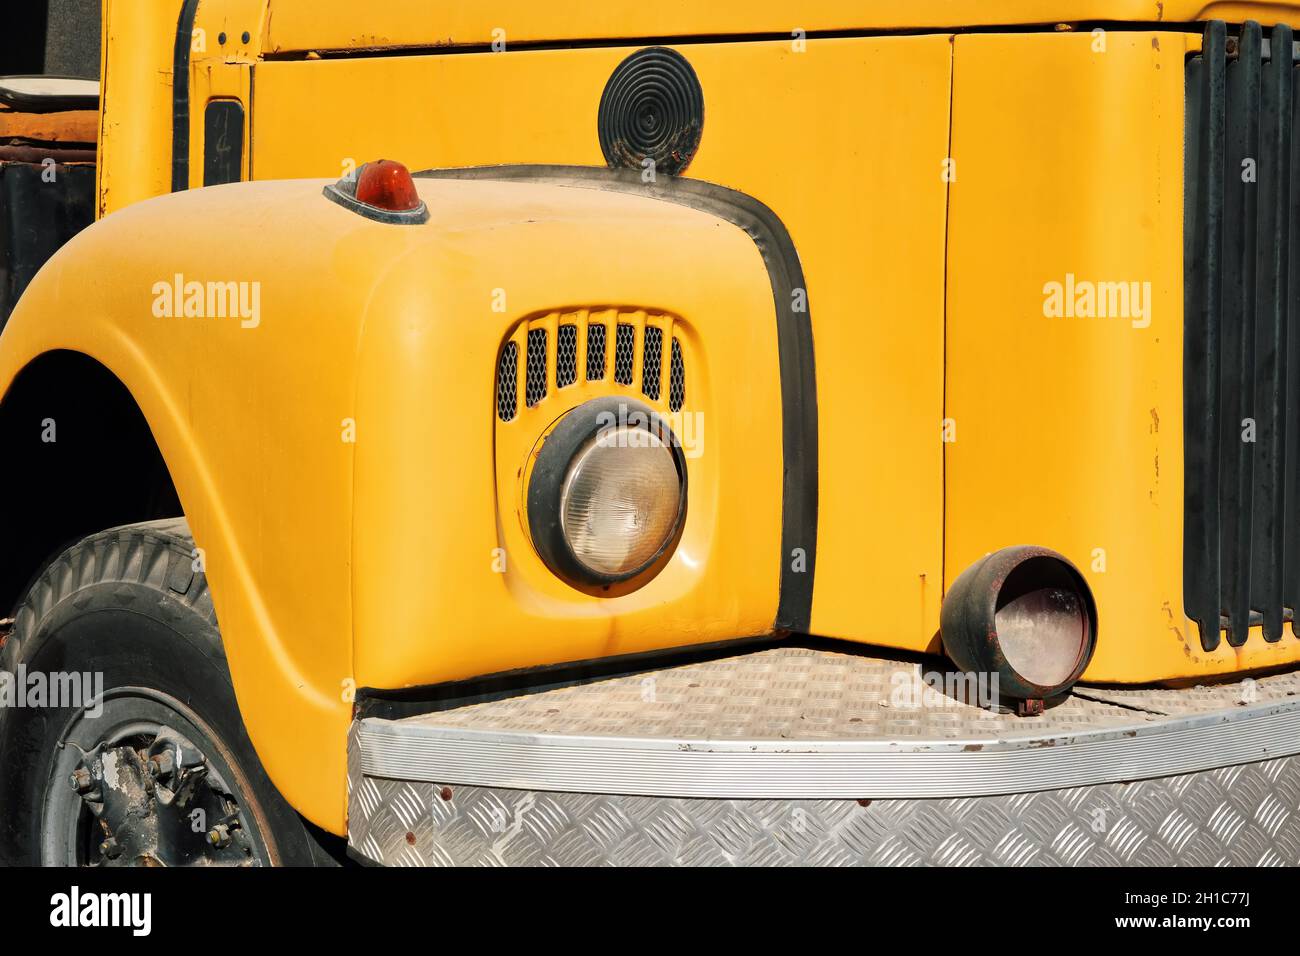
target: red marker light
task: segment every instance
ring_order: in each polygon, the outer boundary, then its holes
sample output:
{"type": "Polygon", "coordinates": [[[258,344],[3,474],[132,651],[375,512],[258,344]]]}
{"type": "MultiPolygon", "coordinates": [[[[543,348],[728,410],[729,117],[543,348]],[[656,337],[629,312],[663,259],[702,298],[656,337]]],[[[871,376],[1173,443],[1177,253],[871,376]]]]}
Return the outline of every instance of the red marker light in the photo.
{"type": "Polygon", "coordinates": [[[419,207],[421,202],[411,175],[406,166],[400,162],[388,160],[379,160],[364,165],[357,181],[356,196],[357,201],[384,210],[396,212],[410,211],[419,207]]]}

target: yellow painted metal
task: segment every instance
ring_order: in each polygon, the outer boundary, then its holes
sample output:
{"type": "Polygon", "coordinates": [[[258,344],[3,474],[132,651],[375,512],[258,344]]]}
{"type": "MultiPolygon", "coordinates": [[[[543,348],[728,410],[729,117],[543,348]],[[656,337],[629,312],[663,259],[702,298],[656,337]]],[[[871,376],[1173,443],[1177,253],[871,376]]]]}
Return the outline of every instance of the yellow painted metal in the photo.
{"type": "MultiPolygon", "coordinates": [[[[946,35],[884,39],[809,41],[803,53],[777,41],[683,47],[706,90],[706,131],[689,175],[747,192],[776,210],[795,241],[807,279],[817,353],[820,513],[812,631],[919,650],[931,645],[938,626],[942,546],[943,286],[950,44],[946,35]],[[827,96],[825,90],[856,91],[850,120],[843,95],[827,96]],[[885,599],[864,601],[863,581],[885,599]]],[[[422,167],[531,162],[604,165],[595,133],[599,95],[609,75],[630,48],[258,64],[253,166],[254,176],[336,175],[369,158],[385,154],[422,167]],[[374,97],[378,85],[411,90],[456,90],[457,96],[430,95],[416,106],[406,97],[374,97]],[[339,116],[365,116],[365,122],[338,123],[339,116]],[[315,102],[331,102],[334,111],[312,110],[315,102]]],[[[746,370],[730,386],[750,390],[768,386],[746,370]]]]}
{"type": "MultiPolygon", "coordinates": [[[[0,388],[32,358],[51,349],[75,349],[98,359],[128,385],[157,438],[206,563],[241,712],[269,776],[298,810],[336,833],[344,830],[344,738],[355,686],[401,687],[529,666],[767,633],[775,616],[780,535],[780,401],[770,283],[758,250],[743,231],[699,212],[642,198],[515,184],[422,183],[420,189],[435,213],[427,227],[386,227],[345,210],[321,197],[322,180],[200,189],[130,206],[78,236],[49,263],[26,292],[0,339],[0,388]],[[497,351],[520,318],[580,302],[627,304],[682,317],[694,407],[706,415],[703,454],[691,459],[691,508],[683,546],[656,579],[635,594],[609,600],[582,595],[550,577],[520,537],[516,503],[498,507],[493,400],[497,351]],[[159,316],[156,294],[181,281],[247,283],[260,308],[246,317],[159,316]],[[754,389],[716,387],[710,371],[736,360],[753,370],[754,389]]],[[[525,439],[571,400],[559,394],[510,427],[525,439]]]]}
{"type": "Polygon", "coordinates": [[[101,69],[102,73],[100,129],[97,182],[99,216],[169,190],[171,181],[172,103],[172,62],[180,0],[105,0],[102,15],[101,69]]]}
{"type": "Polygon", "coordinates": [[[956,421],[956,441],[947,446],[946,572],[949,579],[988,550],[1019,543],[1045,543],[1070,556],[1091,582],[1100,607],[1100,643],[1087,679],[1132,682],[1231,672],[1286,663],[1300,658],[1300,643],[1290,637],[1270,646],[1256,632],[1244,647],[1205,652],[1184,612],[1182,590],[1183,65],[1186,47],[1180,34],[1110,33],[1102,53],[1090,35],[960,36],[956,43],[953,131],[958,180],[952,185],[948,293],[948,414],[956,421]],[[1149,313],[1133,308],[1123,317],[1087,317],[1086,283],[1150,283],[1149,313]],[[1069,284],[1076,288],[1076,314],[1050,318],[1049,283],[1069,284]]]}
{"type": "Polygon", "coordinates": [[[679,206],[579,189],[555,190],[519,185],[447,184],[426,193],[438,223],[457,223],[455,237],[397,263],[369,307],[359,360],[353,568],[355,673],[363,686],[401,687],[537,665],[595,658],[768,633],[775,618],[779,573],[781,478],[780,399],[771,293],[765,266],[751,240],[740,230],[679,206]],[[608,380],[558,389],[510,423],[494,423],[495,373],[500,348],[528,315],[548,330],[551,368],[559,313],[610,306],[644,321],[644,313],[680,316],[688,347],[689,409],[703,418],[700,454],[687,458],[690,496],[685,532],[667,568],[639,591],[609,599],[571,589],[546,570],[528,541],[522,507],[527,460],[546,429],[567,410],[600,393],[644,399],[638,380],[625,387],[608,380]],[[738,364],[753,370],[753,388],[733,388],[727,370],[738,364]],[[509,312],[493,311],[501,290],[509,312]],[[448,289],[465,293],[448,301],[448,289]]]}
{"type": "MultiPolygon", "coordinates": [[[[642,582],[610,588],[596,602],[566,587],[556,587],[555,575],[534,555],[526,504],[531,471],[551,429],[570,411],[593,399],[615,395],[651,408],[666,421],[681,445],[688,464],[688,523],[676,547],[683,560],[667,562],[667,573],[681,579],[674,587],[691,586],[688,571],[706,562],[714,547],[715,523],[698,520],[697,511],[731,507],[714,439],[707,426],[716,416],[711,404],[715,386],[703,359],[706,354],[728,355],[728,363],[750,359],[766,365],[771,358],[751,350],[775,348],[775,336],[752,336],[745,330],[744,340],[730,345],[712,341],[707,352],[690,326],[678,317],[632,308],[593,307],[553,312],[521,321],[507,336],[518,354],[514,417],[496,424],[495,457],[496,504],[501,520],[501,550],[494,556],[511,592],[532,603],[568,602],[585,614],[616,615],[636,606],[654,591],[642,591],[642,599],[611,601],[606,598],[636,592],[642,582]],[[526,375],[529,333],[535,330],[546,334],[545,397],[529,406],[526,375]],[[675,412],[670,406],[671,342],[682,350],[689,403],[675,412]],[[576,380],[561,387],[557,374],[560,327],[573,327],[576,380]],[[658,380],[647,385],[642,379],[648,329],[659,329],[662,346],[658,380]],[[631,357],[624,383],[617,381],[615,359],[618,327],[631,328],[631,357]],[[587,367],[588,329],[602,326],[604,363],[587,367]]],[[[780,546],[779,528],[750,529],[737,520],[732,533],[760,533],[751,546],[775,554],[780,546]]],[[[781,469],[779,440],[764,443],[768,468],[781,469]]],[[[781,415],[779,395],[763,394],[769,414],[781,415]]],[[[760,634],[770,629],[771,620],[752,622],[749,633],[760,634]]],[[[758,579],[765,593],[754,595],[760,605],[770,600],[769,583],[758,579]]],[[[767,489],[779,501],[779,485],[767,489]]],[[[690,630],[696,625],[688,620],[680,623],[690,630]]]]}
{"type": "MultiPolygon", "coordinates": [[[[780,531],[780,401],[770,287],[752,242],[738,230],[696,212],[639,199],[521,185],[423,183],[435,220],[425,229],[376,226],[321,199],[319,181],[221,188],[142,205],[171,186],[171,59],[180,0],[108,1],[100,175],[100,213],[122,209],[61,253],[22,300],[0,348],[0,385],[41,350],[72,347],[99,358],[131,388],[156,433],[207,561],[245,721],[272,778],[297,808],[335,833],[343,830],[342,757],[350,687],[403,687],[509,669],[765,633],[776,612],[780,531]],[[522,483],[537,437],[565,410],[614,386],[580,383],[506,424],[493,422],[493,372],[501,344],[531,323],[612,309],[678,323],[688,359],[688,412],[703,413],[705,453],[691,460],[690,516],[679,554],[645,590],[601,601],[556,582],[527,544],[522,483]],[[262,282],[262,321],[255,330],[213,320],[153,318],[147,291],[176,273],[199,279],[262,282]]],[[[1296,19],[1298,5],[1106,0],[1015,3],[831,0],[806,5],[793,25],[785,3],[612,5],[589,11],[554,4],[390,3],[363,12],[340,0],[204,0],[191,68],[190,185],[202,182],[202,110],[210,98],[238,98],[250,113],[244,173],[255,180],[337,176],[384,155],[421,167],[523,162],[604,165],[595,131],[600,89],[639,36],[754,33],[783,37],[681,45],[705,87],[707,127],[690,175],[748,192],[775,210],[792,234],[807,278],[817,358],[820,514],[812,631],[891,647],[934,650],[942,586],[987,550],[1024,541],[1055,546],[1075,560],[1098,592],[1103,638],[1089,678],[1120,681],[1163,680],[1263,667],[1296,659],[1294,640],[1202,653],[1181,603],[1182,61],[1194,34],[1109,31],[1104,55],[1086,31],[800,39],[795,32],[1082,20],[1296,19]],[[1152,283],[1151,325],[1044,315],[1044,285],[1079,281],[1152,283]],[[491,43],[503,27],[506,52],[275,59],[285,51],[491,43]],[[628,37],[626,46],[517,50],[512,43],[628,37]]]]}
{"type": "Polygon", "coordinates": [[[251,65],[257,58],[266,15],[267,0],[224,0],[218,4],[200,3],[196,11],[195,26],[191,36],[190,99],[189,119],[190,141],[189,184],[193,188],[203,185],[205,109],[212,100],[237,100],[245,107],[244,151],[241,170],[244,177],[248,178],[249,132],[247,118],[251,102],[251,65]]]}
{"type": "MultiPolygon", "coordinates": [[[[174,101],[173,71],[176,37],[184,0],[104,0],[101,53],[102,94],[97,191],[99,216],[171,190],[174,101]]],[[[248,112],[251,101],[251,64],[259,57],[267,0],[224,0],[199,4],[190,40],[189,107],[190,156],[188,185],[203,185],[204,119],[207,103],[213,99],[238,99],[248,112]]],[[[247,175],[247,129],[243,173],[247,175]]]]}
{"type": "Polygon", "coordinates": [[[1182,23],[1213,17],[1235,21],[1251,18],[1267,23],[1295,19],[1300,6],[1297,2],[1214,2],[1210,0],[1001,0],[810,0],[793,6],[786,0],[728,0],[706,3],[699,0],[664,0],[650,5],[639,0],[608,0],[601,4],[543,3],[527,0],[487,4],[477,0],[392,0],[366,8],[362,16],[353,0],[271,0],[265,52],[349,50],[363,51],[386,47],[512,44],[598,38],[602,39],[766,34],[789,37],[797,31],[893,30],[910,28],[939,29],[1002,24],[1043,24],[1115,21],[1182,23]]]}

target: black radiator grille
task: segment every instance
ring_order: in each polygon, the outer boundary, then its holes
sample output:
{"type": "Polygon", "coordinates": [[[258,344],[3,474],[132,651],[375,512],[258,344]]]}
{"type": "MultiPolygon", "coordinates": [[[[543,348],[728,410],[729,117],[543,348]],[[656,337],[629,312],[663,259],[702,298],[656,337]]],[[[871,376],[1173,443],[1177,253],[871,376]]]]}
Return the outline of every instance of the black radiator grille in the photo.
{"type": "Polygon", "coordinates": [[[1187,616],[1199,623],[1202,646],[1208,651],[1218,646],[1222,630],[1233,647],[1245,643],[1250,625],[1262,625],[1265,641],[1279,641],[1300,595],[1300,470],[1295,459],[1300,448],[1300,383],[1287,385],[1300,363],[1300,249],[1293,249],[1292,236],[1300,237],[1300,209],[1293,208],[1292,193],[1300,200],[1300,144],[1293,135],[1297,105],[1292,29],[1281,24],[1272,30],[1267,46],[1259,23],[1246,22],[1238,37],[1229,38],[1223,22],[1208,23],[1202,51],[1187,64],[1185,320],[1185,522],[1184,589],[1187,616]]]}

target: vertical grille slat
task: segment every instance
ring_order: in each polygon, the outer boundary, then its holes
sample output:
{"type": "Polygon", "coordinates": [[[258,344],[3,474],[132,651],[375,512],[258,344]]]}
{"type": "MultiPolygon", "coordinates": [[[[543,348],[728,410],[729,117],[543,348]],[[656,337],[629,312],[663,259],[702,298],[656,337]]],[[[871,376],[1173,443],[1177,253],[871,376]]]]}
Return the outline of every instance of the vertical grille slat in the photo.
{"type": "Polygon", "coordinates": [[[1272,30],[1266,61],[1262,28],[1253,21],[1242,26],[1235,58],[1229,56],[1225,24],[1215,21],[1206,25],[1202,54],[1189,59],[1186,77],[1187,99],[1185,309],[1185,524],[1184,585],[1186,613],[1199,624],[1202,647],[1214,651],[1224,630],[1233,647],[1246,643],[1251,625],[1262,625],[1266,641],[1279,641],[1300,592],[1299,474],[1300,388],[1288,385],[1288,371],[1300,365],[1299,302],[1300,252],[1291,248],[1300,231],[1299,187],[1300,149],[1293,132],[1298,116],[1292,29],[1283,25],[1272,30]]]}
{"type": "Polygon", "coordinates": [[[1219,371],[1225,156],[1226,27],[1221,21],[1212,21],[1206,29],[1202,55],[1190,59],[1186,78],[1188,127],[1186,191],[1187,247],[1185,258],[1185,407],[1186,439],[1184,591],[1187,616],[1199,623],[1203,648],[1213,651],[1220,639],[1221,591],[1219,489],[1219,371]]]}
{"type": "Polygon", "coordinates": [[[1225,217],[1226,233],[1235,248],[1224,262],[1222,343],[1223,351],[1223,463],[1222,515],[1225,531],[1223,543],[1224,604],[1228,619],[1228,642],[1238,647],[1247,640],[1250,617],[1251,545],[1252,540],[1254,443],[1247,440],[1254,418],[1254,358],[1256,299],[1256,246],[1258,222],[1258,181],[1249,181],[1246,171],[1250,162],[1256,163],[1255,180],[1259,175],[1260,84],[1262,35],[1257,24],[1247,24],[1239,40],[1240,55],[1227,66],[1227,110],[1228,169],[1241,171],[1228,180],[1228,199],[1225,217]]]}
{"type": "Polygon", "coordinates": [[[1259,209],[1258,306],[1256,361],[1258,440],[1254,524],[1259,539],[1253,553],[1251,606],[1260,610],[1265,641],[1275,642],[1281,638],[1283,625],[1284,521],[1283,473],[1287,442],[1285,419],[1286,383],[1282,373],[1287,344],[1289,269],[1290,170],[1292,127],[1292,63],[1283,52],[1292,49],[1292,30],[1281,25],[1272,31],[1272,49],[1280,53],[1266,65],[1262,81],[1261,158],[1258,188],[1259,209]]]}
{"type": "Polygon", "coordinates": [[[646,326],[643,349],[642,382],[642,391],[648,398],[658,401],[661,388],[663,335],[662,330],[653,326],[646,326]]]}
{"type": "MultiPolygon", "coordinates": [[[[1300,601],[1300,534],[1294,533],[1294,529],[1300,528],[1300,383],[1287,388],[1284,401],[1287,440],[1284,455],[1284,482],[1282,486],[1284,528],[1293,529],[1293,533],[1284,535],[1283,588],[1283,608],[1295,609],[1300,601]]],[[[1293,240],[1289,252],[1288,287],[1290,300],[1300,295],[1300,242],[1293,241],[1300,238],[1300,137],[1294,132],[1300,124],[1300,96],[1295,93],[1300,80],[1300,67],[1292,66],[1292,127],[1290,165],[1290,181],[1289,238],[1293,240]]],[[[1285,369],[1300,370],[1300,309],[1293,305],[1288,311],[1285,369]]],[[[1285,370],[1281,381],[1286,382],[1285,370]]]]}
{"type": "Polygon", "coordinates": [[[528,332],[527,340],[525,394],[527,407],[533,407],[547,395],[547,331],[543,329],[533,329],[528,332]]]}
{"type": "Polygon", "coordinates": [[[605,378],[606,360],[606,325],[594,322],[587,327],[586,380],[591,381],[597,381],[605,378]]]}
{"type": "Polygon", "coordinates": [[[572,324],[559,326],[557,334],[556,382],[557,388],[561,388],[574,384],[577,379],[578,360],[577,351],[577,326],[572,324]]]}

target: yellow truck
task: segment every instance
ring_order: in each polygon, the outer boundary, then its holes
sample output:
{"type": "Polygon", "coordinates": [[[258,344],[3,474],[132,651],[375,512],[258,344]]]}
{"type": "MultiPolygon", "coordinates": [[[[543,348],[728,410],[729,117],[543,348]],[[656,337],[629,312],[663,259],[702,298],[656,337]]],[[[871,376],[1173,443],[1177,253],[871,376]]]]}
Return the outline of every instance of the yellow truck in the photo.
{"type": "MultiPolygon", "coordinates": [[[[1300,863],[1300,532],[1300,191],[1295,3],[1117,0],[844,0],[571,4],[442,0],[105,0],[92,214],[24,286],[0,334],[0,618],[0,858],[71,866],[309,864],[351,858],[382,864],[1300,863]]],[[[66,85],[0,80],[10,111],[43,115],[86,107],[66,85]]]]}

